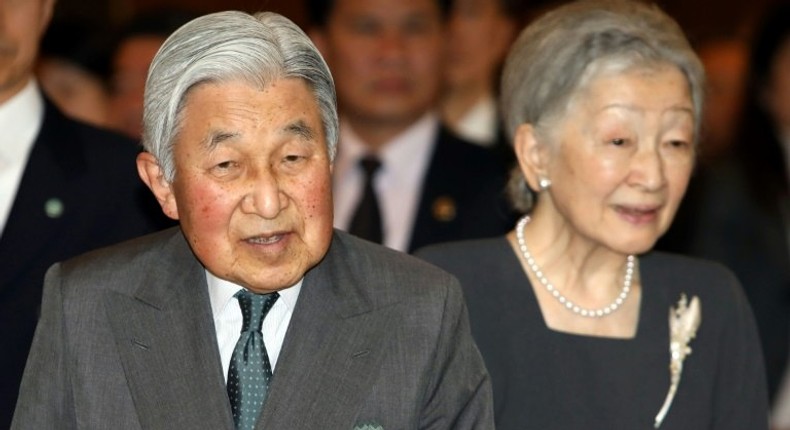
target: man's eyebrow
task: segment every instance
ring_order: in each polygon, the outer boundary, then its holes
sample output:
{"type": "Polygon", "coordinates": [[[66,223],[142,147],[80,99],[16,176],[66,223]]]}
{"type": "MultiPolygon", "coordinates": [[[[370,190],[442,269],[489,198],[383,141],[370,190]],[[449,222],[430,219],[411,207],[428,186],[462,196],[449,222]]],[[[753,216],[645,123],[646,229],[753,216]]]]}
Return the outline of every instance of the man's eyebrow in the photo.
{"type": "Polygon", "coordinates": [[[316,134],[314,129],[307,124],[301,119],[289,124],[284,127],[283,131],[288,134],[296,135],[302,138],[302,139],[310,141],[316,139],[316,134]]]}
{"type": "Polygon", "coordinates": [[[231,132],[220,130],[212,130],[206,140],[206,148],[210,151],[214,149],[218,146],[225,141],[230,140],[239,136],[241,134],[236,132],[231,132]]]}
{"type": "MultiPolygon", "coordinates": [[[[304,140],[309,141],[315,140],[316,136],[315,130],[302,120],[298,120],[283,127],[282,131],[286,134],[297,136],[304,140]]],[[[224,142],[241,136],[241,133],[222,130],[212,130],[205,140],[206,150],[211,151],[224,142]]]]}

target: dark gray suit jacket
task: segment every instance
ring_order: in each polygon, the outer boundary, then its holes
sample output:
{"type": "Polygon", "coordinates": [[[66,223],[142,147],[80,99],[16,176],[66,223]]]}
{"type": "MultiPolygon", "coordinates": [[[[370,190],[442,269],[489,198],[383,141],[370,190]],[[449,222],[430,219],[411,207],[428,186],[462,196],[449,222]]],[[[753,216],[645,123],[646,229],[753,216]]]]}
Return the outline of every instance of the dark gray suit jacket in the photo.
{"type": "MultiPolygon", "coordinates": [[[[258,423],[258,429],[351,429],[357,427],[392,429],[489,429],[493,427],[491,383],[471,336],[461,290],[454,277],[409,256],[336,232],[326,258],[305,275],[303,286],[286,335],[265,406],[258,423]]],[[[232,419],[224,382],[204,272],[178,229],[171,229],[54,266],[47,274],[42,313],[25,373],[12,429],[76,428],[153,429],[233,429],[232,419]]]]}

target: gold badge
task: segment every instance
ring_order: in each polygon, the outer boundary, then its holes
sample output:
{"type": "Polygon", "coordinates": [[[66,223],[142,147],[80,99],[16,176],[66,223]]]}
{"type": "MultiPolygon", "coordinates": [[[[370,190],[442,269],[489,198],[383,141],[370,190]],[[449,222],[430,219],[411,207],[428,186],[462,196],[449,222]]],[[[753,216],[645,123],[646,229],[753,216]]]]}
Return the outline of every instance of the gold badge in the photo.
{"type": "Polygon", "coordinates": [[[455,201],[450,196],[441,196],[435,200],[432,206],[432,214],[435,219],[441,222],[448,222],[452,221],[456,218],[457,212],[455,201]]]}

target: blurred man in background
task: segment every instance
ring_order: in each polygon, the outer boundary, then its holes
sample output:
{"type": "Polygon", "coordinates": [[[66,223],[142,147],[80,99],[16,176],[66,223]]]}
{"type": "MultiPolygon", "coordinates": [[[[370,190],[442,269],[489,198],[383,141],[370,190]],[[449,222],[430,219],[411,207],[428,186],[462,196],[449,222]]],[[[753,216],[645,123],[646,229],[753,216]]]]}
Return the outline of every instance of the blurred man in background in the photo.
{"type": "Polygon", "coordinates": [[[55,0],[2,0],[0,4],[0,148],[0,285],[0,417],[0,428],[9,428],[21,378],[37,319],[45,270],[53,263],[86,251],[154,230],[163,217],[155,211],[156,205],[137,177],[135,163],[138,148],[135,142],[65,117],[41,92],[33,74],[40,40],[51,18],[55,0]]]}
{"type": "Polygon", "coordinates": [[[437,108],[442,71],[446,24],[450,5],[446,0],[309,0],[308,8],[312,22],[312,36],[330,66],[337,87],[341,125],[338,159],[334,168],[335,226],[362,237],[402,251],[411,251],[431,243],[502,234],[513,225],[502,196],[508,169],[491,151],[460,139],[441,124],[437,108]]]}

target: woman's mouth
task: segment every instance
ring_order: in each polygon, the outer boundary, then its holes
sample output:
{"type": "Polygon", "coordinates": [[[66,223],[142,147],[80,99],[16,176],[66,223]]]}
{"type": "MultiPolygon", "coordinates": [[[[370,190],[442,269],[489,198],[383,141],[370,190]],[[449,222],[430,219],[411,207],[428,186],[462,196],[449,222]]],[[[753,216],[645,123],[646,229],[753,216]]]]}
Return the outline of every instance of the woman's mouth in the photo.
{"type": "Polygon", "coordinates": [[[624,219],[630,223],[640,225],[654,222],[657,218],[660,207],[655,206],[645,207],[621,206],[615,206],[616,212],[624,219]]]}

